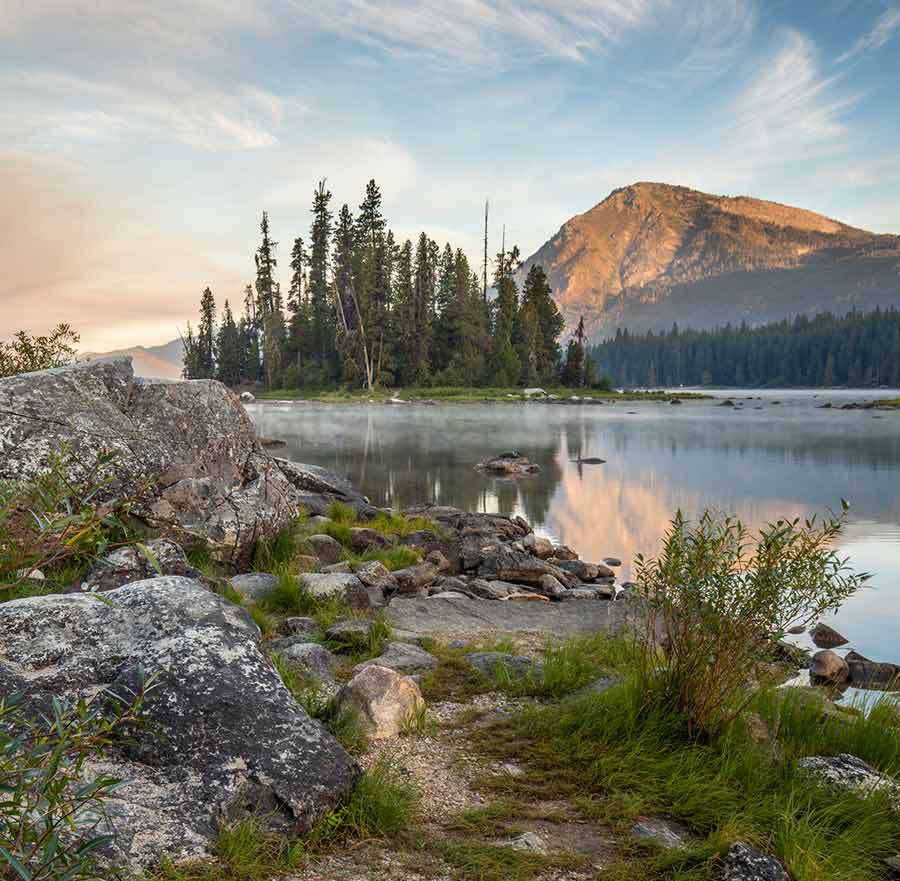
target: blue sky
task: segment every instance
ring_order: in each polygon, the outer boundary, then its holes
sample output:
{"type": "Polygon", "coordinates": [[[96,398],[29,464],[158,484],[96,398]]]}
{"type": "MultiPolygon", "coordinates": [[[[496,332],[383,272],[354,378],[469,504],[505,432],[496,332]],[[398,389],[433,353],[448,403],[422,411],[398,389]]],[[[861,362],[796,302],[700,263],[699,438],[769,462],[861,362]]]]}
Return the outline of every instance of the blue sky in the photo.
{"type": "Polygon", "coordinates": [[[752,195],[809,208],[864,228],[900,233],[900,3],[880,0],[530,0],[166,0],[0,0],[0,279],[0,338],[22,326],[37,332],[62,319],[80,328],[86,349],[167,342],[195,312],[201,288],[210,283],[218,299],[238,300],[251,272],[259,212],[268,209],[285,266],[292,237],[307,234],[312,189],[325,176],[339,204],[357,205],[368,177],[380,181],[389,222],[402,237],[424,230],[478,254],[483,199],[491,197],[493,237],[502,223],[527,255],[572,215],[591,207],[614,188],[639,180],[667,181],[717,193],[752,195]]]}

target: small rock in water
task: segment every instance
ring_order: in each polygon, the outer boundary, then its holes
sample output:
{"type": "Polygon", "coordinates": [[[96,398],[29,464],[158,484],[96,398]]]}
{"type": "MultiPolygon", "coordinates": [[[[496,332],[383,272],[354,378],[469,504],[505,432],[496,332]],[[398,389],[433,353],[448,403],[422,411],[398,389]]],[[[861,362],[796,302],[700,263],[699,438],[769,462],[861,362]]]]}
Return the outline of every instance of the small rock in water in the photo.
{"type": "Polygon", "coordinates": [[[791,635],[796,635],[803,634],[806,629],[804,625],[800,624],[788,628],[787,633],[791,635]]]}
{"type": "Polygon", "coordinates": [[[826,624],[819,622],[810,631],[810,635],[814,644],[819,648],[828,649],[845,645],[848,641],[844,636],[826,624]]]}
{"type": "Polygon", "coordinates": [[[492,458],[486,459],[478,463],[475,467],[477,471],[494,475],[512,477],[530,475],[540,471],[540,466],[530,461],[527,457],[523,456],[516,451],[511,451],[492,458]]]}
{"type": "Polygon", "coordinates": [[[609,557],[604,559],[604,563],[608,566],[614,568],[621,567],[622,563],[621,559],[613,557],[609,557]]]}
{"type": "Polygon", "coordinates": [[[813,681],[822,680],[837,684],[845,682],[849,676],[849,666],[847,662],[832,650],[823,650],[818,652],[812,657],[809,670],[813,681]]]}

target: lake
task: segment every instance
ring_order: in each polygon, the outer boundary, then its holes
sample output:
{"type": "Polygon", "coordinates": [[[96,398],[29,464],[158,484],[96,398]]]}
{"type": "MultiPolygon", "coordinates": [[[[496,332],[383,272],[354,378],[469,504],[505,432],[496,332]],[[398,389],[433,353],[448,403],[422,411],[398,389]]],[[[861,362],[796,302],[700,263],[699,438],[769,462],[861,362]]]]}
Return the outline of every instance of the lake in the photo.
{"type": "Polygon", "coordinates": [[[707,508],[738,515],[754,527],[781,517],[807,516],[850,501],[852,514],[839,548],[856,569],[873,573],[872,583],[827,621],[843,633],[858,652],[878,660],[900,663],[900,411],[843,411],[840,404],[880,397],[900,397],[900,391],[730,391],[713,392],[713,400],[687,401],[681,407],[661,402],[619,402],[601,405],[491,404],[373,404],[259,403],[247,407],[261,435],[286,440],[285,457],[329,468],[347,477],[378,506],[400,507],[431,501],[471,510],[522,514],[543,534],[570,546],[587,560],[621,557],[623,579],[628,579],[636,553],[655,554],[672,515],[679,509],[693,517],[707,508]],[[472,468],[480,460],[510,449],[519,450],[541,466],[540,474],[515,481],[485,479],[472,468]],[[605,465],[584,465],[577,459],[601,457],[605,465]],[[720,406],[727,397],[739,406],[720,406]]]}

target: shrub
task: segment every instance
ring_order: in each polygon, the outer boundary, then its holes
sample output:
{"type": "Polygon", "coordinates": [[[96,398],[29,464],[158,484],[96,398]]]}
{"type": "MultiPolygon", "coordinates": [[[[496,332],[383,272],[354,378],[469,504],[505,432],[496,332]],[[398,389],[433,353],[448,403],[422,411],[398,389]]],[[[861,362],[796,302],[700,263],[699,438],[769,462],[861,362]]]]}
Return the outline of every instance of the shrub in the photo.
{"type": "Polygon", "coordinates": [[[770,642],[795,621],[807,625],[827,611],[835,610],[864,583],[868,576],[853,574],[830,546],[841,530],[847,509],[846,502],[841,516],[820,520],[780,520],[760,530],[754,541],[745,525],[733,517],[718,518],[707,512],[694,524],[677,513],[658,557],[650,561],[638,556],[635,575],[649,606],[649,634],[645,641],[641,674],[647,693],[679,707],[693,736],[712,736],[726,729],[750,700],[744,687],[770,642]],[[664,651],[657,652],[654,637],[662,630],[664,651]]]}
{"type": "Polygon", "coordinates": [[[86,765],[106,747],[141,723],[142,702],[152,686],[152,678],[144,682],[127,703],[105,693],[93,700],[67,705],[53,698],[50,715],[36,714],[22,695],[0,701],[0,878],[17,878],[22,881],[73,881],[98,878],[93,867],[96,852],[113,839],[106,831],[105,799],[123,785],[123,781],[105,774],[87,780],[86,765]]]}
{"type": "Polygon", "coordinates": [[[115,452],[100,452],[91,463],[85,464],[64,447],[52,456],[47,470],[33,480],[0,483],[0,592],[21,587],[26,584],[32,571],[39,570],[49,579],[64,582],[77,579],[94,560],[108,552],[116,543],[125,542],[129,533],[127,521],[131,500],[97,501],[108,492],[114,483],[115,452]]]}
{"type": "Polygon", "coordinates": [[[9,342],[0,343],[0,377],[64,366],[72,361],[76,354],[75,346],[80,340],[79,335],[66,324],[59,324],[48,336],[32,336],[23,331],[17,332],[9,342]]]}

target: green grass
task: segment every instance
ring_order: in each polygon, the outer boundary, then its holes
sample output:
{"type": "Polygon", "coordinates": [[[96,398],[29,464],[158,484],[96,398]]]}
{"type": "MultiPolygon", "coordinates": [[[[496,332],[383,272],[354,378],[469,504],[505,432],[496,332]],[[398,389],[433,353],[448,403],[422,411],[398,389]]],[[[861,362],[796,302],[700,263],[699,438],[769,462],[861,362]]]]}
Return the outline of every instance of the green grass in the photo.
{"type": "Polygon", "coordinates": [[[877,402],[878,408],[885,409],[900,409],[900,398],[895,399],[890,399],[884,400],[877,402]]]}
{"type": "MultiPolygon", "coordinates": [[[[300,399],[325,403],[356,403],[372,401],[383,402],[393,397],[408,401],[429,400],[444,402],[516,402],[524,399],[522,389],[517,387],[421,387],[417,388],[395,389],[378,388],[371,390],[338,388],[325,390],[303,389],[279,389],[257,394],[258,399],[281,400],[300,399]]],[[[602,400],[659,400],[675,398],[702,398],[709,397],[700,393],[674,392],[607,391],[592,389],[576,389],[548,386],[544,386],[545,391],[562,399],[574,396],[602,400]]]]}
{"type": "Polygon", "coordinates": [[[582,856],[566,853],[544,854],[481,841],[474,839],[442,839],[431,842],[431,848],[451,870],[451,877],[457,881],[532,881],[553,871],[560,872],[573,871],[583,867],[585,860],[582,856]]]}
{"type": "MultiPolygon", "coordinates": [[[[743,840],[775,853],[787,862],[795,881],[867,881],[882,878],[881,860],[900,846],[900,828],[883,793],[864,799],[819,787],[788,762],[756,746],[742,724],[715,742],[703,743],[687,738],[682,717],[653,704],[652,697],[630,681],[599,696],[582,697],[545,709],[528,709],[511,721],[479,734],[483,749],[525,766],[526,775],[500,778],[503,795],[519,800],[565,798],[577,804],[585,819],[607,823],[627,841],[630,824],[641,815],[666,815],[686,823],[697,837],[697,846],[665,859],[654,853],[628,853],[612,877],[706,881],[713,876],[713,858],[733,841],[743,840]]],[[[847,745],[843,736],[819,733],[819,727],[797,723],[792,729],[792,750],[798,754],[833,753],[847,745]]]]}
{"type": "Polygon", "coordinates": [[[340,619],[351,617],[352,611],[342,598],[334,597],[317,597],[303,589],[298,578],[290,573],[281,573],[277,586],[258,601],[257,606],[270,613],[290,616],[313,617],[322,631],[326,630],[340,619]]]}
{"type": "Polygon", "coordinates": [[[756,698],[754,707],[769,724],[789,758],[798,758],[805,755],[848,753],[889,774],[900,777],[900,696],[887,695],[867,712],[862,712],[862,704],[851,704],[840,713],[822,713],[826,703],[804,689],[765,689],[756,698]]]}
{"type": "Polygon", "coordinates": [[[390,571],[394,571],[412,566],[421,561],[422,555],[420,549],[410,546],[399,545],[394,547],[381,550],[371,550],[359,555],[349,551],[345,553],[345,558],[354,570],[362,563],[372,561],[378,561],[390,571]]]}

